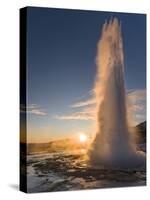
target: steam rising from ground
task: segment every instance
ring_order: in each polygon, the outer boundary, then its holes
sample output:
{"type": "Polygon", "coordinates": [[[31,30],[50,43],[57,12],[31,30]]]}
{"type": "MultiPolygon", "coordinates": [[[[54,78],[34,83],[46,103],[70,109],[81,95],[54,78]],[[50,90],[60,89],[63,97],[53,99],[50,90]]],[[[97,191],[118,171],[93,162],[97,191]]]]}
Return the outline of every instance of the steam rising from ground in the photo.
{"type": "Polygon", "coordinates": [[[101,37],[98,43],[97,57],[96,61],[97,65],[97,74],[95,84],[95,91],[97,111],[97,127],[95,139],[93,141],[90,152],[90,161],[93,165],[97,165],[106,168],[135,168],[143,166],[145,162],[145,155],[140,152],[137,152],[134,144],[131,131],[129,129],[127,116],[126,99],[124,77],[124,61],[123,46],[121,30],[121,26],[116,18],[104,23],[102,30],[101,37]]]}

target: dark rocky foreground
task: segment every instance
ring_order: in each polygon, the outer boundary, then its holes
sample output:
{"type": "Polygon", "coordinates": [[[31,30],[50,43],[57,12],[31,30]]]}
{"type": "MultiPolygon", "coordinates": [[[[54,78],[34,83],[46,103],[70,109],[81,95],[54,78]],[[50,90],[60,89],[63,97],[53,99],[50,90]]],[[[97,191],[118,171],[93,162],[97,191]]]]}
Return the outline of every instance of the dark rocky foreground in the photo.
{"type": "Polygon", "coordinates": [[[28,192],[35,192],[58,191],[71,190],[90,189],[103,188],[120,187],[137,186],[141,186],[146,185],[146,172],[141,170],[142,171],[130,170],[111,170],[97,169],[90,167],[87,163],[87,159],[85,155],[78,152],[74,153],[57,153],[49,155],[39,155],[29,156],[28,161],[28,192]]]}

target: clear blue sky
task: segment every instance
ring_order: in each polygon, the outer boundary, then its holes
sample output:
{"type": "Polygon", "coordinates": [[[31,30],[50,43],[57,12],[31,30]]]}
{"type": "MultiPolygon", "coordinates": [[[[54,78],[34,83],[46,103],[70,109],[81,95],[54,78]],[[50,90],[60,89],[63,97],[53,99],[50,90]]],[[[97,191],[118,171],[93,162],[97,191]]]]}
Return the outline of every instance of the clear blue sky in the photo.
{"type": "Polygon", "coordinates": [[[28,7],[27,30],[27,50],[28,90],[28,105],[37,110],[37,113],[31,112],[29,115],[30,124],[35,127],[47,126],[54,127],[51,129],[59,135],[64,127],[64,132],[72,128],[81,126],[81,129],[90,126],[90,120],[58,120],[53,116],[68,114],[79,111],[80,108],[73,109],[70,106],[79,100],[89,98],[89,92],[93,87],[96,70],[95,60],[97,43],[99,39],[102,26],[106,19],[110,19],[112,17],[116,17],[121,21],[124,46],[125,60],[125,76],[126,86],[128,90],[144,90],[146,86],[146,16],[141,14],[113,13],[109,12],[83,11],[58,9],[38,8],[28,7]],[[38,115],[38,111],[45,112],[47,115],[38,115]],[[56,126],[57,131],[54,130],[56,126]]]}

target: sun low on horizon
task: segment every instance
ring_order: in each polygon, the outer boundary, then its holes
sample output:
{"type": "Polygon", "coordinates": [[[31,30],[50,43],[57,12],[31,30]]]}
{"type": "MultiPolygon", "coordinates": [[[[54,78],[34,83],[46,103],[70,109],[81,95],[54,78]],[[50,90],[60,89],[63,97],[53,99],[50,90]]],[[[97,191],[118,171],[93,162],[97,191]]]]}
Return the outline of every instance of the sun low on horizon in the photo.
{"type": "Polygon", "coordinates": [[[79,139],[80,143],[84,143],[87,142],[88,139],[86,134],[82,133],[79,134],[79,139]]]}

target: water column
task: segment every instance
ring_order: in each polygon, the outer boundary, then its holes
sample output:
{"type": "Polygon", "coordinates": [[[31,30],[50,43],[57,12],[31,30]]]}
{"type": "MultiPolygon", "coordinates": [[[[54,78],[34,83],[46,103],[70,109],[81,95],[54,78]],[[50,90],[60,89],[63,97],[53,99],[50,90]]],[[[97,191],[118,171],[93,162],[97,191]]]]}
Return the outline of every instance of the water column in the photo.
{"type": "Polygon", "coordinates": [[[104,24],[102,30],[101,37],[98,43],[96,60],[97,66],[97,72],[95,84],[95,94],[97,109],[97,126],[96,135],[91,147],[90,153],[90,162],[95,165],[101,166],[103,168],[125,168],[138,167],[142,165],[145,159],[145,157],[141,152],[137,152],[135,145],[131,139],[132,134],[129,130],[128,125],[127,115],[126,100],[125,85],[124,76],[124,61],[123,44],[121,31],[121,27],[117,18],[114,18],[104,24]]]}

